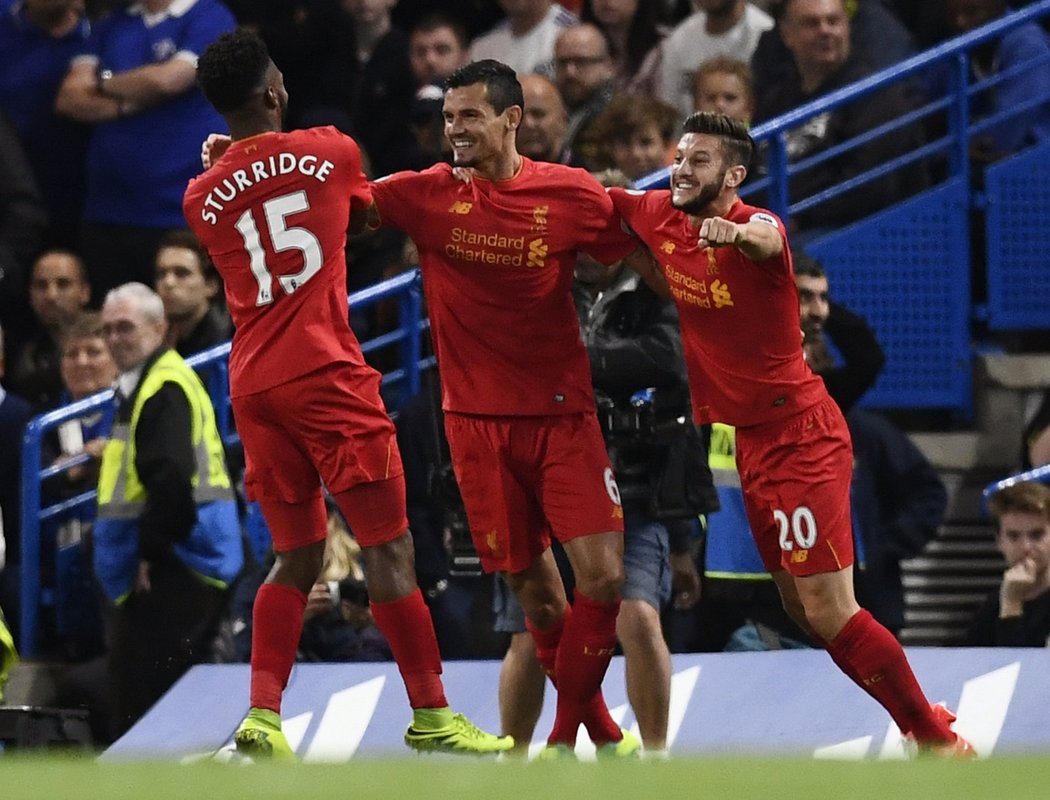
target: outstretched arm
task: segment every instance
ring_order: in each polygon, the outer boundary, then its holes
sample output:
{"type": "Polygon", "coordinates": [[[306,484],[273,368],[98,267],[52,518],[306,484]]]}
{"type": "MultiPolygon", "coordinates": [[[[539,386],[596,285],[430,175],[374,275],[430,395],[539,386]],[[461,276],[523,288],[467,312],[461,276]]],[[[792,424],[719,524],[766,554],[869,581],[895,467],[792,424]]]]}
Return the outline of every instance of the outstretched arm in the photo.
{"type": "Polygon", "coordinates": [[[731,246],[735,247],[753,261],[764,261],[780,254],[784,247],[784,239],[778,228],[770,223],[754,219],[746,223],[735,223],[720,217],[710,217],[702,221],[699,233],[699,244],[701,248],[731,246]]]}

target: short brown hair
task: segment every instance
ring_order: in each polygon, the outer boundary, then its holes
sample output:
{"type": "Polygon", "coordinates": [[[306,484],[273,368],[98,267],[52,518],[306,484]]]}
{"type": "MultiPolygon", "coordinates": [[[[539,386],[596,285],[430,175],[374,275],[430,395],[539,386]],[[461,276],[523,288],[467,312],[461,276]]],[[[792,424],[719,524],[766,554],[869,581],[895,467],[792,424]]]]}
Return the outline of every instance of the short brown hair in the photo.
{"type": "Polygon", "coordinates": [[[739,164],[749,168],[755,145],[745,122],[715,112],[695,112],[685,120],[682,130],[683,134],[698,134],[711,135],[720,139],[723,152],[731,164],[739,164]]]}
{"type": "Polygon", "coordinates": [[[1050,520],[1050,487],[1038,481],[1023,481],[1005,487],[992,494],[988,502],[988,511],[998,526],[1003,515],[1009,512],[1023,512],[1041,515],[1045,519],[1050,520]]]}
{"type": "Polygon", "coordinates": [[[156,251],[159,255],[160,250],[167,248],[172,248],[189,250],[195,254],[200,265],[202,276],[207,280],[218,280],[218,274],[206,251],[197,238],[192,232],[186,229],[173,229],[164,234],[159,243],[156,251]]]}
{"type": "Polygon", "coordinates": [[[676,109],[653,97],[635,94],[619,94],[614,96],[594,122],[594,129],[587,133],[594,138],[615,142],[628,142],[635,133],[651,125],[655,126],[664,142],[670,144],[674,139],[681,118],[676,109]]]}
{"type": "Polygon", "coordinates": [[[70,341],[89,338],[104,338],[103,324],[101,314],[93,311],[83,311],[76,317],[75,321],[62,332],[61,345],[63,349],[70,341]]]}

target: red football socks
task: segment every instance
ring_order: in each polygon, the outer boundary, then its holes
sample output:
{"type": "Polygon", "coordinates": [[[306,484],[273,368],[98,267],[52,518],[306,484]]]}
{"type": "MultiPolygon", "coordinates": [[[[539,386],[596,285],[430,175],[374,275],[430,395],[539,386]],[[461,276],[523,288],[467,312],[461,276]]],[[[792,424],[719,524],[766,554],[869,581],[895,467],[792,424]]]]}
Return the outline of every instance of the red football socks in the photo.
{"type": "Polygon", "coordinates": [[[389,644],[402,676],[412,708],[442,708],[448,706],[440,676],[442,669],[440,654],[431,616],[418,587],[413,593],[393,601],[369,604],[376,624],[389,644]]]}
{"type": "Polygon", "coordinates": [[[574,745],[579,725],[584,723],[592,740],[597,744],[619,740],[621,736],[620,728],[610,716],[601,693],[600,688],[616,645],[615,623],[621,602],[605,603],[588,598],[577,591],[571,614],[566,617],[555,661],[558,691],[556,717],[548,742],[574,745]]]}
{"type": "Polygon", "coordinates": [[[572,613],[572,607],[566,607],[566,611],[555,624],[546,629],[538,629],[526,617],[526,626],[533,639],[537,657],[545,673],[552,683],[557,687],[555,676],[556,656],[566,623],[572,613]]]}
{"type": "MultiPolygon", "coordinates": [[[[538,660],[554,686],[558,687],[555,675],[556,660],[558,649],[567,621],[573,613],[571,605],[556,624],[547,629],[538,629],[526,618],[526,625],[534,640],[538,660]]],[[[593,742],[618,741],[620,735],[618,726],[612,718],[599,688],[592,697],[584,714],[583,721],[593,742]]]]}
{"type": "Polygon", "coordinates": [[[268,709],[280,714],[282,695],[294,663],[301,633],[307,596],[294,587],[282,584],[264,583],[258,591],[254,602],[251,656],[250,702],[252,707],[268,709]]]}
{"type": "Polygon", "coordinates": [[[886,709],[903,734],[911,733],[919,743],[953,742],[956,736],[932,712],[929,704],[913,673],[902,648],[896,638],[862,608],[846,624],[834,639],[826,646],[829,654],[842,671],[886,709]]]}

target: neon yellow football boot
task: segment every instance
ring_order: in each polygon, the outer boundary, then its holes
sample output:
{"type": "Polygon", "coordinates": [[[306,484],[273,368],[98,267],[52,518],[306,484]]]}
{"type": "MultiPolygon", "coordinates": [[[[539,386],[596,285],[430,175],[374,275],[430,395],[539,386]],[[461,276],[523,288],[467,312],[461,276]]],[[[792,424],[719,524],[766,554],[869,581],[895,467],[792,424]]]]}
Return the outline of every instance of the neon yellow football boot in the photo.
{"type": "Polygon", "coordinates": [[[451,711],[448,707],[440,709],[415,709],[413,721],[406,731],[404,738],[406,745],[420,752],[440,752],[476,756],[492,755],[508,751],[513,747],[514,741],[512,736],[496,736],[480,729],[463,715],[451,711]]]}
{"type": "Polygon", "coordinates": [[[641,743],[635,735],[626,729],[621,728],[622,737],[619,741],[603,743],[596,748],[596,755],[599,760],[607,760],[627,758],[632,758],[636,759],[641,757],[641,743]]]}
{"type": "Polygon", "coordinates": [[[298,761],[281,729],[280,715],[270,709],[252,708],[240,725],[234,735],[235,746],[238,753],[256,760],[266,760],[290,762],[298,761]]]}

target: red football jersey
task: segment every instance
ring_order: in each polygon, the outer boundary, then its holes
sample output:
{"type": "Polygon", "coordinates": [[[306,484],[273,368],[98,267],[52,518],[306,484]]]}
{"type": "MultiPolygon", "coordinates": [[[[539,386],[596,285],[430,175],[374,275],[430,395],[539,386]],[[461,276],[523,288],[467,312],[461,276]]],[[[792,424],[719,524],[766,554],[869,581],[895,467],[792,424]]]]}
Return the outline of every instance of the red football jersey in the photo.
{"type": "Polygon", "coordinates": [[[521,169],[510,180],[493,182],[477,176],[468,184],[454,178],[448,164],[438,164],[423,172],[400,172],[371,184],[383,223],[404,230],[417,245],[434,342],[442,377],[444,409],[455,412],[494,415],[543,415],[592,411],[594,406],[590,369],[571,295],[571,287],[578,250],[608,264],[620,259],[638,246],[622,229],[609,197],[599,183],[585,171],[523,158],[521,169]]]}
{"type": "Polygon", "coordinates": [[[227,302],[236,329],[230,359],[231,396],[254,393],[286,382],[335,361],[364,365],[360,346],[348,323],[345,248],[350,209],[369,207],[372,200],[356,143],[330,126],[286,133],[268,133],[236,141],[213,167],[190,182],[183,200],[184,214],[193,232],[205,247],[223,280],[227,302]]]}
{"type": "Polygon", "coordinates": [[[696,422],[720,422],[736,426],[755,425],[790,416],[826,397],[823,380],[812,372],[804,361],[798,297],[783,223],[769,211],[736,202],[725,217],[740,224],[756,218],[776,226],[786,241],[782,254],[763,262],[753,262],[734,247],[699,248],[697,227],[691,224],[688,215],[671,207],[669,190],[641,192],[613,188],[608,191],[618,211],[658,260],[670,286],[678,309],[696,422]]]}

